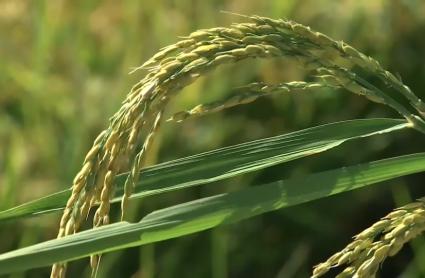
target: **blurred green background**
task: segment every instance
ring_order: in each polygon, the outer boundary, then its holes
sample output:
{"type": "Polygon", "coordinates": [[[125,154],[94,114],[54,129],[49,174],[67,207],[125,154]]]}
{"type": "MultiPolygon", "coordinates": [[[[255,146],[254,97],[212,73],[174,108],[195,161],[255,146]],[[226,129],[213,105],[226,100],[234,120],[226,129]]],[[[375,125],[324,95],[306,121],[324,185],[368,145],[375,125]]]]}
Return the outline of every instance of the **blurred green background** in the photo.
{"type": "MultiPolygon", "coordinates": [[[[319,0],[253,1],[231,0],[108,1],[78,0],[74,1],[14,0],[0,0],[0,210],[68,187],[79,168],[86,152],[97,134],[106,127],[108,118],[117,110],[132,84],[144,75],[141,71],[128,75],[132,67],[138,66],[160,48],[197,29],[226,25],[242,19],[219,11],[221,10],[294,20],[349,43],[380,61],[384,67],[399,75],[420,96],[425,99],[425,0],[319,0]]],[[[372,187],[271,213],[233,225],[139,248],[103,255],[99,277],[210,277],[215,278],[238,277],[307,277],[312,267],[349,243],[351,237],[399,205],[425,195],[424,174],[407,177],[372,187]]],[[[253,104],[178,124],[165,123],[149,160],[150,164],[230,145],[335,121],[371,117],[398,117],[393,111],[346,92],[321,90],[316,92],[261,99],[253,104]]],[[[148,199],[132,204],[133,219],[137,220],[150,211],[197,198],[286,177],[409,153],[423,151],[423,136],[413,131],[350,142],[324,154],[270,168],[261,172],[193,189],[148,199]]],[[[231,93],[232,88],[256,81],[276,82],[306,79],[306,71],[290,58],[264,61],[251,60],[223,67],[185,89],[171,105],[172,112],[217,99],[231,93]]],[[[55,214],[0,224],[0,253],[55,237],[60,215],[55,214]]],[[[417,239],[394,258],[388,260],[383,266],[380,277],[425,277],[425,240],[417,239]]],[[[70,264],[69,277],[88,276],[90,272],[87,259],[70,264]]],[[[49,268],[17,274],[11,277],[47,277],[49,268]]]]}

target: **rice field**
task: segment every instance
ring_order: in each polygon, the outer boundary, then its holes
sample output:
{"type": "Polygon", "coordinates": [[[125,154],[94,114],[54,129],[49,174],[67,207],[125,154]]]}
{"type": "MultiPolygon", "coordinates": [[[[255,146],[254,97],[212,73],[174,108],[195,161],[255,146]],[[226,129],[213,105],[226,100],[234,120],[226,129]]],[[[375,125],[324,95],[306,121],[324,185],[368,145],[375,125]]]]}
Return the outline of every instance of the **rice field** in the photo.
{"type": "Polygon", "coordinates": [[[423,276],[424,241],[420,236],[425,228],[422,182],[424,169],[423,136],[425,132],[424,76],[422,30],[425,25],[425,6],[419,1],[271,1],[248,4],[242,1],[166,1],[162,2],[134,1],[0,1],[0,8],[0,191],[0,273],[14,277],[177,277],[318,277],[330,271],[330,276],[353,277],[386,277],[395,273],[409,277],[423,276]]]}

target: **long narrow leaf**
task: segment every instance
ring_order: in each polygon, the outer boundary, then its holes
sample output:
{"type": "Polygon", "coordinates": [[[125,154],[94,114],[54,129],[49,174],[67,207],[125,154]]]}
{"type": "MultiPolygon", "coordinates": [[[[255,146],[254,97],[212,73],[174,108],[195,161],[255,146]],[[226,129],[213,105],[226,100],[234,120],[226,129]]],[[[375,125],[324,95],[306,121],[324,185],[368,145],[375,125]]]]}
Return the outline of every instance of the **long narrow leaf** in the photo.
{"type": "Polygon", "coordinates": [[[425,171],[425,152],[403,156],[308,175],[303,178],[290,179],[275,182],[265,185],[247,188],[238,192],[222,194],[174,206],[151,213],[144,218],[138,223],[132,224],[125,222],[118,223],[86,231],[66,237],[45,242],[0,255],[0,274],[10,273],[37,267],[46,266],[58,261],[74,260],[95,253],[105,252],[160,241],[185,235],[212,228],[223,224],[232,223],[270,211],[306,202],[373,184],[379,182],[409,174],[425,171]]]}
{"type": "MultiPolygon", "coordinates": [[[[164,163],[144,169],[141,174],[132,198],[138,198],[216,181],[265,168],[281,163],[322,152],[337,146],[348,140],[395,131],[408,127],[408,123],[404,120],[392,119],[363,119],[339,122],[315,127],[283,135],[254,141],[211,151],[164,163]]],[[[15,218],[52,212],[63,209],[70,194],[71,190],[65,190],[18,206],[4,211],[0,212],[0,221],[15,218]]],[[[116,177],[117,189],[113,202],[119,201],[127,174],[116,177]]]]}

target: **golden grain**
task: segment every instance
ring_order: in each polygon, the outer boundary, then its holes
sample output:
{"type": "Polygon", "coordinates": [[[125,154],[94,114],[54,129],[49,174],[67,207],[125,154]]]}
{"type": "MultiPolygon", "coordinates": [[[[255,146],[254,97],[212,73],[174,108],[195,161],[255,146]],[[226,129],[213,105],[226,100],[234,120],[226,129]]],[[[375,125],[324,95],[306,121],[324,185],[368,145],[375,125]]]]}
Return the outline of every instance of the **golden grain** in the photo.
{"type": "MultiPolygon", "coordinates": [[[[100,134],[87,154],[81,169],[74,179],[71,196],[68,201],[60,222],[58,238],[78,231],[81,222],[86,218],[91,207],[99,203],[93,221],[94,227],[109,223],[110,198],[114,188],[114,178],[119,172],[131,170],[122,201],[122,219],[130,196],[149,147],[160,125],[160,120],[168,99],[172,98],[184,87],[194,82],[200,77],[220,65],[250,58],[266,58],[286,56],[297,58],[308,65],[312,69],[322,71],[321,84],[310,84],[310,89],[322,86],[341,87],[374,101],[386,104],[395,109],[411,122],[413,127],[425,133],[425,104],[393,75],[382,68],[378,62],[344,43],[335,41],[323,34],[313,31],[308,27],[289,21],[253,16],[248,18],[253,22],[234,24],[226,28],[221,27],[201,30],[192,33],[178,42],[163,48],[141,66],[132,70],[148,69],[147,75],[133,86],[117,113],[110,119],[109,126],[100,134]],[[353,72],[350,65],[356,65],[367,72],[376,76],[401,93],[420,114],[414,115],[395,100],[353,72]],[[143,130],[148,131],[147,136],[138,142],[143,130]],[[130,166],[122,162],[133,158],[130,166]],[[141,144],[143,149],[137,154],[135,152],[141,144]]],[[[308,85],[302,82],[283,85],[279,88],[264,84],[256,93],[239,94],[217,103],[200,105],[189,111],[176,114],[176,118],[184,119],[191,115],[199,115],[224,109],[251,102],[263,95],[272,93],[306,89],[308,85]]],[[[52,269],[51,277],[63,277],[66,269],[65,264],[57,264],[52,269]]],[[[406,232],[396,235],[389,253],[402,243],[406,232]]],[[[421,231],[410,228],[411,224],[398,224],[401,230],[409,231],[409,238],[421,231]]],[[[331,262],[316,269],[316,273],[321,273],[336,263],[331,262]]],[[[363,266],[364,271],[373,269],[377,264],[371,260],[370,267],[363,266]]],[[[361,256],[362,248],[356,248],[353,254],[361,256]]],[[[352,259],[353,255],[344,255],[343,261],[352,259]]],[[[91,262],[98,268],[98,260],[93,257],[91,262]]],[[[376,231],[368,231],[367,236],[376,231]]]]}

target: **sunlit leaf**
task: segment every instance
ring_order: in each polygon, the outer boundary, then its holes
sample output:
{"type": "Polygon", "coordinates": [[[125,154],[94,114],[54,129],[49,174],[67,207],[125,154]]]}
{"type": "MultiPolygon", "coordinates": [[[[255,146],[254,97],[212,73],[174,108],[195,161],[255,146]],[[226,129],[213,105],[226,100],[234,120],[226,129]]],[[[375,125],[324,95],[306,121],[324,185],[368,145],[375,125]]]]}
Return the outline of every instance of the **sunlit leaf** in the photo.
{"type": "MultiPolygon", "coordinates": [[[[221,180],[272,166],[281,163],[322,152],[335,147],[348,140],[380,134],[402,129],[408,127],[407,121],[395,119],[364,119],[346,121],[328,124],[282,135],[263,139],[215,150],[171,161],[163,163],[144,169],[137,184],[132,198],[139,198],[221,180]]],[[[0,221],[15,218],[53,212],[63,209],[70,194],[71,190],[65,190],[0,212],[0,221]]],[[[116,178],[117,188],[113,202],[119,202],[123,186],[127,174],[123,174],[116,178]]]]}
{"type": "Polygon", "coordinates": [[[87,256],[94,253],[101,253],[164,240],[190,234],[215,227],[220,225],[232,223],[270,211],[322,198],[339,193],[352,190],[379,182],[409,174],[425,171],[425,153],[418,153],[332,170],[308,175],[304,177],[279,181],[264,185],[247,188],[237,192],[222,194],[185,203],[153,212],[145,217],[138,223],[131,224],[126,222],[117,223],[86,231],[62,238],[41,243],[0,255],[0,274],[24,270],[37,267],[46,266],[58,261],[67,261],[87,256]]]}

